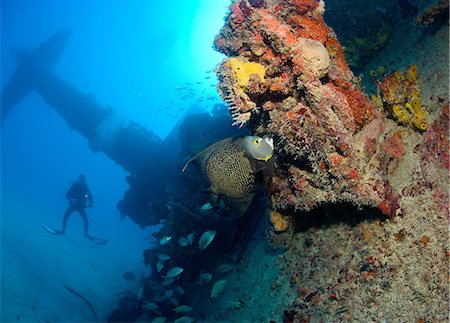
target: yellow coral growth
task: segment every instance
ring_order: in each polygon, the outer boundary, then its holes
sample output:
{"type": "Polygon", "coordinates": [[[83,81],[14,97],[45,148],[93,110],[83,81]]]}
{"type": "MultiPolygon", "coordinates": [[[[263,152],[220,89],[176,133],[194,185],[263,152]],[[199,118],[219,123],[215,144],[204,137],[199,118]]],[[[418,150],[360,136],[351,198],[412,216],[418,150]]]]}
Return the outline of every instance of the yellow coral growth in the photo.
{"type": "Polygon", "coordinates": [[[276,232],[283,232],[288,229],[289,225],[290,227],[290,222],[288,218],[284,216],[280,213],[276,211],[272,210],[270,212],[270,221],[273,227],[276,232]]]}
{"type": "Polygon", "coordinates": [[[384,81],[377,84],[378,96],[371,96],[374,103],[378,108],[382,107],[387,112],[400,124],[409,125],[416,129],[423,131],[427,130],[428,124],[426,120],[427,116],[427,112],[423,108],[421,104],[421,100],[418,76],[418,70],[417,65],[413,64],[408,66],[407,70],[403,73],[396,71],[390,75],[384,77],[384,81]]]}
{"type": "Polygon", "coordinates": [[[248,62],[241,60],[237,58],[230,58],[228,61],[229,65],[233,71],[236,80],[238,85],[243,89],[246,90],[250,79],[250,76],[254,74],[258,75],[260,79],[264,82],[265,72],[265,67],[261,64],[254,62],[248,62]]]}

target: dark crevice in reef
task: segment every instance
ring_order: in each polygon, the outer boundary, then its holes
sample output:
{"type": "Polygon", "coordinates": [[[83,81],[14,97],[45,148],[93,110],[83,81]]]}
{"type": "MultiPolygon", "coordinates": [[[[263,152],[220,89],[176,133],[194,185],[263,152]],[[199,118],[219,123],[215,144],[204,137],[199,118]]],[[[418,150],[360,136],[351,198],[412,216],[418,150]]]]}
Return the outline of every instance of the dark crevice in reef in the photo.
{"type": "Polygon", "coordinates": [[[331,82],[330,79],[331,78],[327,75],[329,74],[326,75],[321,78],[320,79],[321,83],[323,84],[327,84],[331,82]]]}
{"type": "Polygon", "coordinates": [[[366,207],[359,209],[350,203],[340,203],[334,204],[330,203],[322,205],[318,208],[308,212],[298,212],[293,218],[295,222],[295,233],[304,232],[312,228],[320,228],[322,229],[330,227],[339,223],[344,223],[353,227],[363,221],[367,221],[372,222],[377,220],[384,221],[388,218],[381,213],[377,208],[366,207]]]}
{"type": "Polygon", "coordinates": [[[308,173],[312,174],[313,172],[312,164],[311,163],[308,159],[304,157],[295,159],[291,156],[287,156],[284,152],[280,151],[277,156],[277,161],[279,166],[278,169],[279,171],[286,170],[291,166],[295,167],[300,170],[302,170],[308,173]]]}

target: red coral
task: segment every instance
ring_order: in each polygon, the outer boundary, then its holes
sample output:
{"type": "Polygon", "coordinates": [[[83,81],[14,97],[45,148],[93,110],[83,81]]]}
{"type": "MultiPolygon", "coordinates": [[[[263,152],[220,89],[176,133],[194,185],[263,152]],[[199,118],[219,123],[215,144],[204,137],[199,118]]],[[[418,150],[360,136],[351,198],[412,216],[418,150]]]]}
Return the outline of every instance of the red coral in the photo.
{"type": "Polygon", "coordinates": [[[422,168],[426,170],[427,164],[434,163],[439,165],[448,171],[450,170],[449,141],[448,135],[449,125],[449,105],[447,104],[443,109],[440,118],[434,121],[431,126],[425,134],[425,138],[421,147],[421,152],[422,168]]]}
{"type": "Polygon", "coordinates": [[[385,146],[384,144],[385,151],[388,156],[392,158],[398,159],[402,157],[406,152],[406,148],[402,140],[402,130],[399,130],[387,136],[385,140],[385,146]]]}
{"type": "Polygon", "coordinates": [[[298,14],[303,15],[307,12],[318,7],[319,4],[317,0],[287,0],[286,2],[294,6],[295,10],[298,14]]]}
{"type": "Polygon", "coordinates": [[[381,201],[378,206],[379,210],[385,215],[391,218],[392,218],[398,214],[396,213],[400,213],[399,196],[394,190],[392,186],[387,182],[384,183],[385,196],[384,200],[381,201]]]}
{"type": "Polygon", "coordinates": [[[238,2],[230,6],[232,21],[236,24],[242,24],[246,19],[246,15],[243,11],[240,4],[244,2],[238,2]]]}

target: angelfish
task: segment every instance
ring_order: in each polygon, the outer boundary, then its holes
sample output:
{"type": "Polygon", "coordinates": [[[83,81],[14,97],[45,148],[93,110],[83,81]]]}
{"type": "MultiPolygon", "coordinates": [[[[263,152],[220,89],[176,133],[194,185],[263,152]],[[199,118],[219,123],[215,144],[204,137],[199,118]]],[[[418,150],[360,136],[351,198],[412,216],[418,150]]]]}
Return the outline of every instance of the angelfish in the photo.
{"type": "Polygon", "coordinates": [[[219,200],[223,200],[237,215],[242,215],[249,207],[253,199],[256,190],[260,184],[264,183],[269,195],[271,188],[274,165],[272,156],[273,156],[274,147],[272,138],[262,138],[258,136],[243,136],[245,137],[226,138],[208,147],[188,161],[182,169],[183,173],[190,163],[196,164],[208,180],[210,185],[209,189],[211,204],[214,206],[219,205],[219,200]]]}

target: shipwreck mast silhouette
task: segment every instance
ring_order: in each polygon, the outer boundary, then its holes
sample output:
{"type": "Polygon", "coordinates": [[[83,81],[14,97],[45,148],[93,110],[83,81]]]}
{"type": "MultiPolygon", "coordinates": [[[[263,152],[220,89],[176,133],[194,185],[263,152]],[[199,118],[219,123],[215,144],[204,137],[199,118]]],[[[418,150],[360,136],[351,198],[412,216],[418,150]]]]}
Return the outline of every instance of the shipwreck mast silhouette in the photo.
{"type": "Polygon", "coordinates": [[[71,129],[75,130],[87,139],[90,149],[94,152],[102,152],[122,167],[129,175],[126,179],[129,185],[129,189],[117,206],[122,215],[128,216],[136,223],[143,227],[151,224],[149,217],[149,200],[161,197],[167,184],[176,172],[175,167],[174,149],[167,150],[163,141],[151,131],[134,121],[121,119],[112,107],[99,104],[92,95],[83,92],[54,73],[52,69],[59,59],[71,35],[70,30],[64,30],[56,33],[34,49],[14,51],[13,54],[16,60],[16,66],[13,74],[3,89],[1,97],[1,118],[2,126],[10,111],[25,97],[32,91],[36,91],[50,107],[54,109],[66,122],[71,129]]]}

